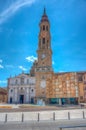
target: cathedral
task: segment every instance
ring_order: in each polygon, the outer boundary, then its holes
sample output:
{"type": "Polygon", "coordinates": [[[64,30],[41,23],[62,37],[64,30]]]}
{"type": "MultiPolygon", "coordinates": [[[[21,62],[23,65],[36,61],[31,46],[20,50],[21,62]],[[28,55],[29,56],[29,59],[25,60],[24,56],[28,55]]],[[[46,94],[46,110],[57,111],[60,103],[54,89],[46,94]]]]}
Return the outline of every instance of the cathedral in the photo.
{"type": "Polygon", "coordinates": [[[35,60],[31,68],[30,73],[24,73],[24,72],[16,76],[8,78],[8,103],[31,103],[40,104],[40,105],[44,103],[45,104],[57,104],[61,105],[68,104],[77,104],[82,102],[86,102],[86,72],[69,72],[59,73],[55,73],[52,67],[52,55],[51,40],[50,27],[50,23],[44,7],[44,9],[43,14],[39,25],[40,29],[38,39],[39,39],[38,43],[37,54],[37,60],[35,60]]]}

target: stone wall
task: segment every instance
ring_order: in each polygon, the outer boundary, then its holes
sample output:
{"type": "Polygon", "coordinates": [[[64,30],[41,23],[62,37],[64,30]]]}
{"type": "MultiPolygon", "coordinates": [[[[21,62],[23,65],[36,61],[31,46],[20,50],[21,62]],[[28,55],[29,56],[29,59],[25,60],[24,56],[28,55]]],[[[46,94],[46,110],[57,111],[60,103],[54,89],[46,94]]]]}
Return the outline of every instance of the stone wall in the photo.
{"type": "Polygon", "coordinates": [[[47,98],[67,98],[78,97],[79,95],[78,89],[79,91],[78,86],[78,82],[76,73],[63,73],[61,74],[53,74],[52,77],[47,80],[47,89],[46,87],[47,94],[47,98]]]}

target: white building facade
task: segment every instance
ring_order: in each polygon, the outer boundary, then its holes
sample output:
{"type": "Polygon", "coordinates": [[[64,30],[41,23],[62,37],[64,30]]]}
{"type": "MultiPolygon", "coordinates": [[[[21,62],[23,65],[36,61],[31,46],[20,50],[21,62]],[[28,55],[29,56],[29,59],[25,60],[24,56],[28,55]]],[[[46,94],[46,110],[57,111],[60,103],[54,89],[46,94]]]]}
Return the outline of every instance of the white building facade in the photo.
{"type": "Polygon", "coordinates": [[[8,80],[8,103],[19,103],[17,104],[21,103],[19,104],[26,103],[34,103],[35,99],[35,81],[36,83],[34,75],[33,77],[27,74],[22,73],[22,74],[19,75],[14,77],[10,77],[8,80]]]}

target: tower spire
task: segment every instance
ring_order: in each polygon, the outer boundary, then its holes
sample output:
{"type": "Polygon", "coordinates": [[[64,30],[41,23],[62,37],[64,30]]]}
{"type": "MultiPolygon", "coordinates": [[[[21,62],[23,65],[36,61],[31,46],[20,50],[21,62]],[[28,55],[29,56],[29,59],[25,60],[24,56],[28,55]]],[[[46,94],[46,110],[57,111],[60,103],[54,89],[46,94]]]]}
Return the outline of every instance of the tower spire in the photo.
{"type": "Polygon", "coordinates": [[[41,22],[45,22],[45,21],[49,22],[48,17],[46,13],[46,8],[44,6],[43,14],[41,20],[41,22]]]}
{"type": "Polygon", "coordinates": [[[46,15],[46,8],[44,6],[44,15],[46,15]]]}

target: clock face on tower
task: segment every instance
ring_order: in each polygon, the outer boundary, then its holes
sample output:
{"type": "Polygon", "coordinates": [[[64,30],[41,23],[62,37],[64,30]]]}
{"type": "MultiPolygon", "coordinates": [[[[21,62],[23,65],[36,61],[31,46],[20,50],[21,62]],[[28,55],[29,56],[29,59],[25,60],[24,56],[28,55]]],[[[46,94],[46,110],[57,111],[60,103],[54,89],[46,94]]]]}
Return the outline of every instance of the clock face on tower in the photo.
{"type": "Polygon", "coordinates": [[[44,54],[42,54],[42,59],[44,59],[46,55],[44,54]]]}
{"type": "Polygon", "coordinates": [[[44,80],[42,80],[40,86],[42,87],[40,88],[45,88],[46,86],[46,81],[44,80]]]}

